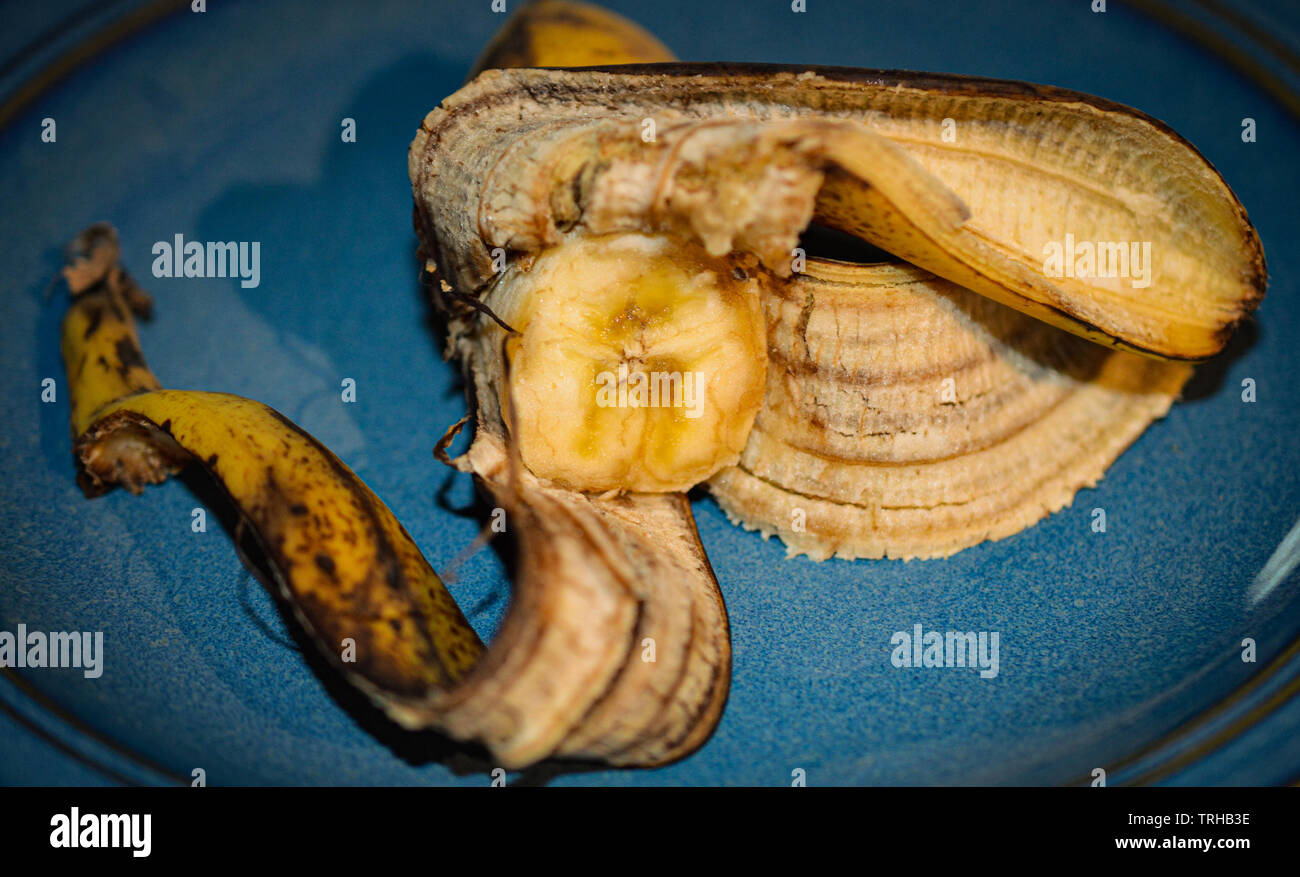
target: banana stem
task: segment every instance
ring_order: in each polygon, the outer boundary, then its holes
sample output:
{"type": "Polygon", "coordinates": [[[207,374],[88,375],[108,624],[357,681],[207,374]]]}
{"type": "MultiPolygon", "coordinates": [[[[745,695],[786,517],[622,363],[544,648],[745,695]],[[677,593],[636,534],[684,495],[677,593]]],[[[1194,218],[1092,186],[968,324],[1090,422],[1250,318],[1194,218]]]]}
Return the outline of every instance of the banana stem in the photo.
{"type": "Polygon", "coordinates": [[[68,245],[63,275],[73,298],[62,325],[62,352],[68,379],[72,411],[71,426],[74,438],[87,430],[98,410],[111,403],[139,392],[159,389],[161,385],[148,366],[142,354],[133,316],[147,317],[151,314],[152,300],[119,265],[120,248],[115,230],[103,222],[89,227],[68,245]]]}

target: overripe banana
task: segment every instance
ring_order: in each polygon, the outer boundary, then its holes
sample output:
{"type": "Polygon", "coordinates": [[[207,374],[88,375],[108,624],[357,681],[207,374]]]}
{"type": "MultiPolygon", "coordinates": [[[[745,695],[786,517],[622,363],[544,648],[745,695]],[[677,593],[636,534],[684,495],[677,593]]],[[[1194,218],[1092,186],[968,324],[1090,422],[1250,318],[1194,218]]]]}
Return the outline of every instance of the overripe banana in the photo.
{"type": "Polygon", "coordinates": [[[264,549],[279,591],[328,659],[396,721],[483,744],[502,767],[521,767],[551,756],[596,759],[619,765],[657,765],[694,751],[716,727],[730,686],[730,641],[725,607],[682,490],[705,481],[731,518],[812,557],[934,557],[1014,533],[1073,500],[1178,396],[1192,361],[1213,355],[1262,297],[1266,275],[1258,240],[1235,196],[1195,150],[1158,122],[1107,101],[1057,89],[959,77],[821,68],[677,64],[649,33],[617,16],[580,3],[540,0],[517,11],[481,58],[478,76],[427,116],[408,154],[421,254],[447,328],[447,348],[468,375],[475,437],[461,457],[446,456],[458,423],[436,448],[441,460],[472,474],[509,519],[520,553],[514,597],[499,636],[486,650],[399,522],[338,458],[275,411],[239,396],[161,389],[141,354],[132,316],[148,313],[149,299],[121,268],[115,234],[98,225],[74,241],[64,273],[73,297],[62,336],[81,482],[89,495],[118,483],[135,492],[196,461],[221,482],[264,549]],[[806,257],[798,242],[811,221],[852,233],[914,264],[853,265],[806,257]],[[340,659],[345,638],[356,643],[356,662],[340,659]]]}
{"type": "MultiPolygon", "coordinates": [[[[1259,241],[1232,193],[1196,151],[1154,119],[1096,98],[1044,87],[953,77],[815,68],[657,64],[592,70],[487,70],[429,114],[412,145],[409,160],[422,253],[447,294],[438,299],[453,317],[450,332],[496,338],[506,331],[483,314],[567,312],[565,302],[615,299],[628,274],[656,276],[652,259],[601,284],[581,279],[557,297],[554,264],[563,259],[571,276],[600,277],[609,273],[587,264],[603,239],[639,236],[734,263],[768,312],[767,390],[738,466],[719,469],[708,484],[734,521],[782,538],[792,552],[822,557],[935,557],[1016,532],[1071,501],[1078,488],[1095,484],[1116,456],[1175,400],[1191,369],[1168,360],[1208,357],[1258,301],[1265,281],[1259,241]],[[794,246],[811,219],[849,231],[949,278],[913,266],[851,265],[804,257],[794,246]],[[1052,256],[1058,235],[1062,249],[1059,277],[1052,256]],[[1083,343],[1054,326],[1106,345],[1083,343]]],[[[511,369],[531,366],[519,352],[547,343],[507,317],[510,342],[485,345],[478,360],[497,396],[529,387],[511,432],[533,474],[579,489],[606,490],[641,430],[641,412],[631,406],[591,418],[599,389],[590,378],[608,359],[598,327],[548,359],[543,382],[523,382],[511,369]],[[601,472],[583,471],[584,457],[608,464],[601,472]]],[[[624,490],[673,489],[698,476],[699,467],[682,466],[677,480],[625,476],[624,490]]],[[[695,450],[698,459],[726,462],[734,430],[695,450]]],[[[553,18],[561,4],[549,2],[522,10],[507,31],[526,34],[532,8],[553,18]]],[[[682,318],[679,334],[708,344],[710,331],[682,318]]],[[[539,67],[580,64],[554,53],[529,59],[539,67]]],[[[737,356],[728,370],[744,382],[755,367],[737,356]]]]}

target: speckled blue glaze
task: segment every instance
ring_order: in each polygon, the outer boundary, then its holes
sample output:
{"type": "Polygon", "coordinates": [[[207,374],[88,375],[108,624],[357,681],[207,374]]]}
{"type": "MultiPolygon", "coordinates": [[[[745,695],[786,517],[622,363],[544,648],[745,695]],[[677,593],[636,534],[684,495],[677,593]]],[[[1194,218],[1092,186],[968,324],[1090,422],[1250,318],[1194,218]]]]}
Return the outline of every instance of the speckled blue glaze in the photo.
{"type": "MultiPolygon", "coordinates": [[[[202,767],[210,784],[487,784],[490,763],[432,736],[396,731],[299,648],[272,601],[240,563],[222,527],[191,533],[190,510],[212,499],[201,478],[170,482],[137,498],[118,491],[90,503],[74,485],[57,329],[65,304],[42,301],[63,241],[93,220],[111,219],[125,243],[125,263],[156,297],[157,319],[141,331],[145,354],[165,385],[244,393],[280,409],[339,453],[392,508],[436,568],[444,569],[480,528],[471,480],[434,462],[430,448],[465,406],[452,366],[442,363],[416,278],[405,150],[422,115],[457,86],[500,19],[482,2],[303,3],[215,3],[207,14],[178,13],[123,43],[45,94],[0,131],[0,227],[6,283],[0,332],[0,629],[103,630],[107,655],[103,677],[89,681],[77,670],[21,670],[22,688],[0,675],[0,783],[166,782],[202,767]],[[261,241],[261,281],[152,279],[150,245],[180,233],[188,239],[261,241]],[[59,379],[59,401],[40,403],[41,378],[59,379]],[[40,143],[40,119],[57,119],[58,143],[40,143]],[[357,380],[356,404],[339,401],[340,380],[357,380]],[[356,119],[357,143],[340,142],[342,118],[356,119]]],[[[1102,16],[1075,2],[872,4],[811,0],[800,16],[786,2],[610,2],[648,26],[685,58],[836,64],[946,71],[1048,82],[1131,104],[1167,122],[1205,152],[1246,204],[1263,238],[1273,282],[1258,321],[1228,359],[1197,376],[1194,393],[1145,435],[1073,506],[1015,537],[932,562],[808,562],[731,525],[707,496],[693,506],[729,607],[735,652],[731,699],[715,737],[694,757],[653,771],[538,769],[511,779],[559,784],[787,784],[800,767],[810,783],[1062,783],[1113,765],[1236,689],[1300,634],[1296,574],[1260,606],[1248,607],[1244,590],[1300,513],[1300,379],[1295,368],[1300,325],[1300,216],[1294,209],[1300,127],[1280,106],[1213,57],[1116,3],[1102,16]],[[970,670],[895,669],[889,659],[893,631],[925,628],[999,631],[1001,674],[986,681],[970,670]],[[1242,638],[1257,639],[1260,663],[1239,660],[1242,638]],[[1258,143],[1240,142],[1244,116],[1257,120],[1258,143]],[[1092,508],[1107,510],[1107,533],[1089,531],[1092,508]],[[1258,402],[1241,402],[1241,380],[1257,381],[1258,402]]],[[[1300,711],[1294,703],[1210,758],[1198,758],[1170,782],[1276,783],[1300,773],[1300,711]]],[[[453,590],[477,629],[492,634],[510,593],[499,555],[488,549],[466,563],[453,590]]]]}

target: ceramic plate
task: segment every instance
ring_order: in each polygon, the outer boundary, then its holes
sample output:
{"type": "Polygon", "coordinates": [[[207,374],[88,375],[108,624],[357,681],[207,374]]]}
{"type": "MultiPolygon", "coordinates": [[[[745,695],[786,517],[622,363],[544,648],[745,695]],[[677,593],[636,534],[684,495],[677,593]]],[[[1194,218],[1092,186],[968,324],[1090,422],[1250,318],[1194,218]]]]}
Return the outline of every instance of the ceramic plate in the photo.
{"type": "MultiPolygon", "coordinates": [[[[93,220],[110,219],[124,240],[124,262],[156,297],[156,318],[141,330],[145,354],[166,386],[231,391],[272,404],[333,448],[389,504],[436,568],[444,569],[476,535],[483,515],[469,478],[434,462],[431,446],[465,408],[454,369],[441,361],[417,279],[405,150],[422,116],[462,82],[475,56],[503,19],[488,2],[226,1],[200,13],[156,3],[5,5],[0,181],[5,288],[0,335],[0,629],[103,631],[104,673],[90,680],[79,670],[6,670],[0,678],[3,783],[183,783],[200,767],[211,784],[486,784],[490,763],[433,735],[399,732],[304,651],[270,598],[240,562],[225,528],[191,532],[191,509],[220,504],[200,478],[175,479],[136,498],[121,491],[88,502],[75,486],[65,393],[43,403],[42,380],[64,381],[57,340],[64,293],[46,297],[63,242],[93,220]],[[260,281],[152,278],[152,244],[175,239],[260,242],[260,281]],[[355,119],[356,143],[341,140],[343,119],[355,119]],[[356,381],[356,402],[341,401],[343,379],[356,381]],[[55,119],[57,140],[42,142],[43,119],[55,119]]],[[[804,14],[779,1],[609,3],[650,28],[683,58],[830,64],[945,71],[1044,82],[1094,93],[1160,117],[1198,146],[1225,176],[1257,223],[1272,274],[1268,298],[1226,356],[1200,369],[1185,397],[1068,508],[1016,536],[930,562],[785,560],[782,545],[734,528],[707,496],[693,506],[729,608],[735,656],[731,698],[715,736],[695,755],[659,770],[623,771],[542,765],[511,781],[609,785],[788,784],[798,768],[811,784],[1086,783],[1102,767],[1110,782],[1275,783],[1300,775],[1298,577],[1275,565],[1263,598],[1255,582],[1300,514],[1300,249],[1300,214],[1294,209],[1300,136],[1284,77],[1262,85],[1189,37],[1198,21],[1147,15],[1112,1],[1102,14],[1082,0],[863,4],[810,0],[804,14]],[[999,673],[894,668],[891,635],[914,628],[1000,632],[999,673]],[[1107,532],[1092,532],[1092,509],[1106,509],[1107,532]],[[1258,138],[1243,143],[1244,118],[1254,119],[1258,138]]],[[[453,591],[479,633],[491,636],[509,600],[501,556],[485,549],[464,565],[453,591]]],[[[1274,44],[1245,50],[1283,70],[1294,24],[1280,2],[1264,32],[1274,44]]]]}

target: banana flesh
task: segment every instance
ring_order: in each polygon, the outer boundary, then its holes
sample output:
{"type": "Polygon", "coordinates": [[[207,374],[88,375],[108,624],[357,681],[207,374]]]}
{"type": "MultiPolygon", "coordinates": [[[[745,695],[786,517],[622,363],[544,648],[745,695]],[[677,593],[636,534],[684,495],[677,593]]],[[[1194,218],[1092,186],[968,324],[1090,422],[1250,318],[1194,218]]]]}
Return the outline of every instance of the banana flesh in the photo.
{"type": "Polygon", "coordinates": [[[811,260],[808,271],[777,287],[766,298],[770,367],[766,398],[739,464],[715,475],[708,487],[732,520],[783,540],[790,556],[905,559],[943,557],[984,540],[1008,537],[1070,503],[1079,488],[1094,485],[1114,459],[1155,419],[1164,415],[1190,375],[1192,367],[1109,350],[1049,326],[908,264],[853,265],[811,260]]]}
{"type": "Polygon", "coordinates": [[[495,322],[484,326],[492,355],[501,350],[510,361],[490,366],[504,375],[496,390],[514,399],[513,435],[528,471],[559,485],[588,491],[684,491],[740,458],[765,390],[766,343],[758,277],[726,260],[712,258],[698,247],[675,245],[668,239],[631,233],[581,238],[542,253],[527,272],[512,268],[483,300],[488,307],[519,334],[505,340],[495,322]]]}

